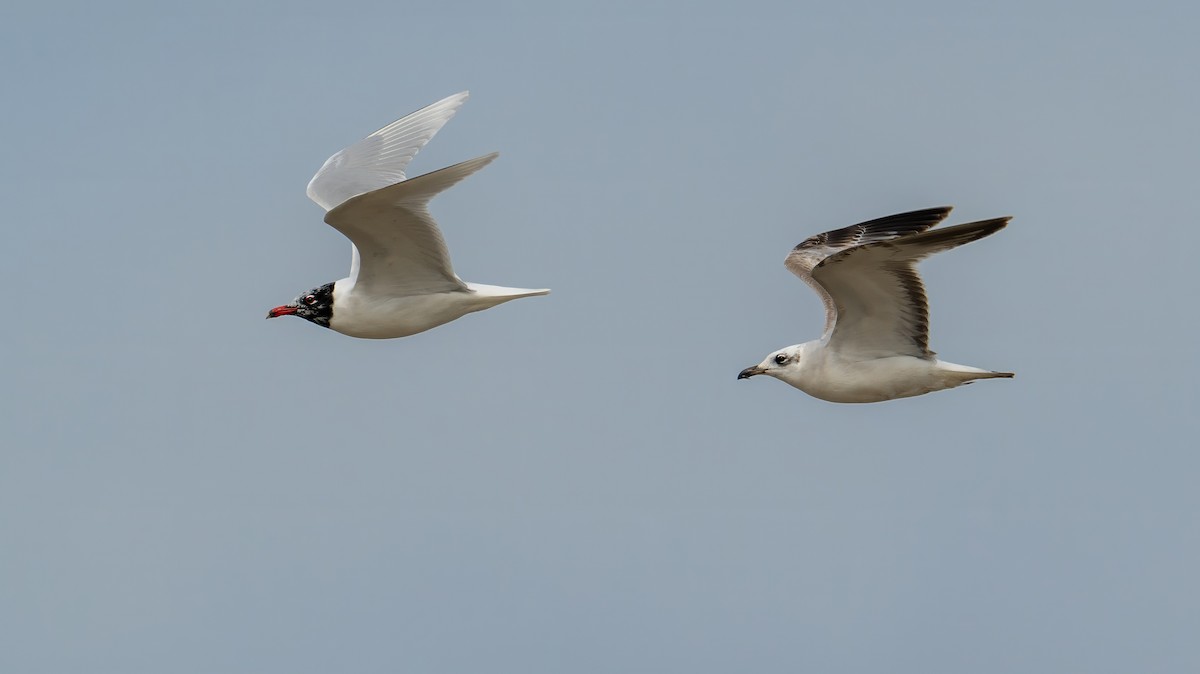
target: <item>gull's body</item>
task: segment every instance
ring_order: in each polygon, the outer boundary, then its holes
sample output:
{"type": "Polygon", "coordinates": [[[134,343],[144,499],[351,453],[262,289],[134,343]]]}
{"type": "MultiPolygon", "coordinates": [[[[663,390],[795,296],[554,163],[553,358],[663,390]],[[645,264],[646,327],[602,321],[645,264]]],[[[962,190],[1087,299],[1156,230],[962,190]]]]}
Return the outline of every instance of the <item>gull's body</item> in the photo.
{"type": "Polygon", "coordinates": [[[333,292],[335,310],[329,327],[348,336],[372,339],[384,339],[410,336],[452,321],[469,313],[480,311],[514,299],[547,294],[548,290],[531,290],[471,283],[465,283],[466,291],[460,290],[402,296],[390,296],[351,292],[338,287],[338,281],[333,292]]]}
{"type": "Polygon", "coordinates": [[[513,288],[465,282],[454,273],[444,239],[427,208],[429,200],[496,159],[494,153],[407,180],[403,171],[420,149],[453,116],[469,94],[462,92],[408,115],[330,157],[309,183],[307,192],[311,199],[328,211],[324,220],[353,242],[350,276],[308,291],[289,304],[271,309],[268,318],[292,314],[353,337],[383,339],[409,336],[514,299],[547,294],[550,290],[513,288]]]}
{"type": "Polygon", "coordinates": [[[761,374],[771,375],[819,399],[844,403],[867,403],[920,395],[965,384],[978,379],[1013,377],[1012,373],[991,371],[942,361],[928,347],[928,304],[916,264],[927,256],[982,238],[1002,229],[1010,218],[1001,218],[927,231],[950,214],[949,206],[894,215],[814,236],[795,247],[784,264],[818,293],[826,308],[826,326],[822,339],[787,347],[768,355],[760,364],[741,371],[739,379],[761,374]]]}

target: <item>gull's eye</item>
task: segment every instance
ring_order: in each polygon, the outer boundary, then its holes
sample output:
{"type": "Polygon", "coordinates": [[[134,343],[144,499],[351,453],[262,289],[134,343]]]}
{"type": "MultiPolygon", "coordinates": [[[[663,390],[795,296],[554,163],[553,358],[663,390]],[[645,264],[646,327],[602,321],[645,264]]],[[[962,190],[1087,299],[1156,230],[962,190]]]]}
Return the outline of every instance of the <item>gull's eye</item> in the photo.
{"type": "Polygon", "coordinates": [[[307,305],[311,306],[316,303],[316,299],[315,295],[310,295],[303,297],[303,302],[307,305]]]}
{"type": "Polygon", "coordinates": [[[774,362],[778,365],[782,365],[786,363],[788,359],[786,355],[782,354],[779,354],[774,357],[774,362]]]}

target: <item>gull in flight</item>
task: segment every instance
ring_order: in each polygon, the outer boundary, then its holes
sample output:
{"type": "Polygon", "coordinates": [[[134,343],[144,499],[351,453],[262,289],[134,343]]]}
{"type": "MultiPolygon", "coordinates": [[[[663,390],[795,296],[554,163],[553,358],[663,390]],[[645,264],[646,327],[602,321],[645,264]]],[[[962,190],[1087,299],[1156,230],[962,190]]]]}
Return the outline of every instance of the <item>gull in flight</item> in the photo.
{"type": "Polygon", "coordinates": [[[741,370],[738,380],[762,374],[780,379],[814,397],[832,402],[867,403],[920,395],[965,384],[977,379],[1012,378],[1014,373],[987,370],[940,361],[928,345],[928,306],[923,284],[915,266],[928,256],[986,237],[1005,227],[1010,218],[1005,217],[930,230],[947,217],[952,207],[939,207],[889,216],[813,236],[796,246],[785,259],[785,266],[816,291],[825,305],[826,323],[822,339],[784,348],[768,355],[760,364],[741,370]]]}
{"type": "Polygon", "coordinates": [[[497,152],[406,180],[405,169],[416,154],[454,114],[468,97],[467,91],[446,98],[390,124],[330,157],[307,185],[307,196],[327,211],[324,220],[352,242],[352,257],[349,277],[308,290],[289,303],[269,310],[268,319],[291,314],[352,337],[383,339],[412,335],[514,299],[548,294],[550,290],[511,288],[465,282],[454,273],[446,244],[427,207],[429,200],[495,160],[497,152]]]}

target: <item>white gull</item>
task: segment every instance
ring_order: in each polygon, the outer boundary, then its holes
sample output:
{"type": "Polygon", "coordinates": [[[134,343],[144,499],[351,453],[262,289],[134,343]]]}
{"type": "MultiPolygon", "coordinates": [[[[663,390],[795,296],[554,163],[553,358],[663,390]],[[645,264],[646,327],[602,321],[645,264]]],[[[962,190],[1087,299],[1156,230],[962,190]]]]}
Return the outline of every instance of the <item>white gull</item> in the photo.
{"type": "Polygon", "coordinates": [[[738,380],[765,373],[822,400],[845,403],[868,403],[920,395],[965,384],[978,379],[1014,377],[1013,373],[992,371],[940,361],[928,346],[928,306],[923,284],[915,265],[925,257],[983,238],[1007,226],[1009,216],[926,231],[946,218],[952,207],[939,207],[889,216],[813,236],[796,246],[785,260],[786,267],[816,291],[825,305],[826,323],[822,339],[788,347],[769,354],[760,364],[741,370],[738,380]]]}
{"type": "Polygon", "coordinates": [[[410,114],[331,156],[311,180],[306,191],[311,199],[328,211],[324,220],[352,241],[352,259],[349,277],[308,290],[289,303],[269,310],[268,318],[292,314],[349,336],[379,339],[402,337],[422,332],[461,317],[518,298],[549,294],[547,289],[512,288],[464,282],[452,269],[448,248],[427,206],[432,198],[495,160],[497,152],[407,180],[404,171],[416,154],[455,113],[469,95],[463,91],[410,114]]]}

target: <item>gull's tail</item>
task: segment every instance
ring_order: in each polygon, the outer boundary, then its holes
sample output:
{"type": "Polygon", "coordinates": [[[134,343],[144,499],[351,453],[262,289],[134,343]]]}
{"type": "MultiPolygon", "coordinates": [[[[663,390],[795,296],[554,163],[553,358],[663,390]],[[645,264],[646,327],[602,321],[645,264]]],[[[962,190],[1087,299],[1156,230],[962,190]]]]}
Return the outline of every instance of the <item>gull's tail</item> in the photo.
{"type": "Polygon", "coordinates": [[[985,371],[975,375],[965,383],[978,379],[1005,378],[1015,378],[1015,373],[1011,372],[989,371],[985,371]]]}
{"type": "Polygon", "coordinates": [[[504,301],[526,297],[546,295],[550,293],[550,289],[535,289],[515,288],[473,283],[466,283],[469,289],[482,297],[493,297],[500,298],[504,301]]]}
{"type": "Polygon", "coordinates": [[[1008,372],[993,371],[941,361],[937,361],[937,370],[949,387],[970,383],[976,380],[998,378],[1013,378],[1016,374],[1008,372]]]}
{"type": "Polygon", "coordinates": [[[550,293],[550,289],[534,289],[514,288],[467,282],[466,286],[480,299],[485,301],[481,308],[489,308],[516,299],[527,297],[546,295],[550,293]]]}

